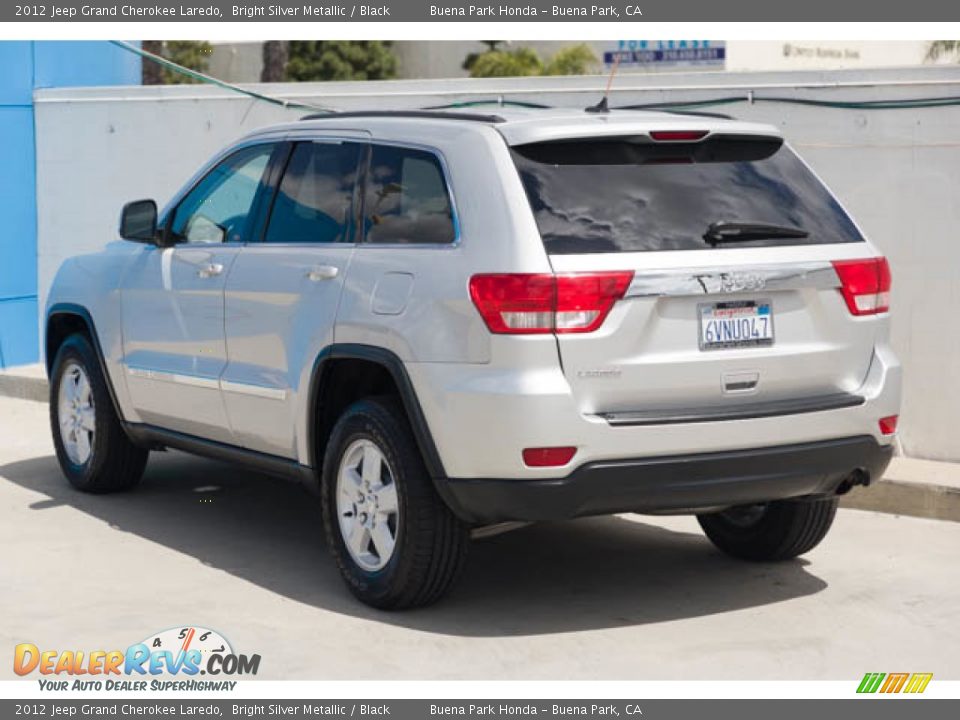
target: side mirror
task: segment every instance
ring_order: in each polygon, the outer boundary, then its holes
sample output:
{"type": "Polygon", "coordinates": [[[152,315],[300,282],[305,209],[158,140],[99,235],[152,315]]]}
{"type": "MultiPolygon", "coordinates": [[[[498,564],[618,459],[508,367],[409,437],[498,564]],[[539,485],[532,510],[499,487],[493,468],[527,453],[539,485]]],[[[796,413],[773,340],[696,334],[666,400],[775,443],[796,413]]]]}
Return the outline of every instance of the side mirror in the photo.
{"type": "Polygon", "coordinates": [[[157,206],[154,200],[150,199],[131,201],[124,205],[120,217],[119,233],[122,238],[131,241],[147,243],[158,243],[157,226],[157,206]]]}

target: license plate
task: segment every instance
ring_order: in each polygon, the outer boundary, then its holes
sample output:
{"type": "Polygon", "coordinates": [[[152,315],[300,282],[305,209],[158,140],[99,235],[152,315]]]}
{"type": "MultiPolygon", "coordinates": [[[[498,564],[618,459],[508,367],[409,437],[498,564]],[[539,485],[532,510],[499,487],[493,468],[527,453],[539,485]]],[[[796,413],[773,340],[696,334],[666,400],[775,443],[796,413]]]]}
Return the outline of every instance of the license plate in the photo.
{"type": "Polygon", "coordinates": [[[699,346],[701,350],[708,350],[730,348],[772,346],[774,340],[772,304],[768,301],[730,301],[699,305],[699,346]]]}

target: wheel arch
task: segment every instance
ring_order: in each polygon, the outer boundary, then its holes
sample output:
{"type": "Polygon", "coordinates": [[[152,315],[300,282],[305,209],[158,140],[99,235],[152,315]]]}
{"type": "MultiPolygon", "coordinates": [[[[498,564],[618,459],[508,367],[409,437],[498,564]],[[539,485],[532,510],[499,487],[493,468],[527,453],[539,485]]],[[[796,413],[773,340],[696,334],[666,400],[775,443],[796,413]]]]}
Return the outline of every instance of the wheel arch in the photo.
{"type": "Polygon", "coordinates": [[[49,308],[46,317],[44,332],[44,343],[45,365],[48,379],[52,382],[53,363],[57,353],[65,340],[73,334],[83,332],[90,341],[96,354],[115,412],[126,430],[122,412],[105,359],[105,358],[92,316],[88,309],[81,305],[72,303],[57,303],[49,308]]]}
{"type": "MultiPolygon", "coordinates": [[[[368,345],[343,343],[327,346],[315,359],[311,376],[307,409],[307,435],[309,464],[316,469],[319,476],[323,460],[323,455],[332,425],[330,417],[324,417],[323,401],[330,396],[337,378],[338,368],[348,367],[350,363],[364,363],[368,369],[374,368],[388,378],[402,406],[427,469],[439,494],[449,506],[454,507],[446,487],[446,473],[431,432],[411,380],[401,359],[394,353],[386,349],[368,345]]],[[[360,399],[359,395],[352,399],[360,399]]]]}

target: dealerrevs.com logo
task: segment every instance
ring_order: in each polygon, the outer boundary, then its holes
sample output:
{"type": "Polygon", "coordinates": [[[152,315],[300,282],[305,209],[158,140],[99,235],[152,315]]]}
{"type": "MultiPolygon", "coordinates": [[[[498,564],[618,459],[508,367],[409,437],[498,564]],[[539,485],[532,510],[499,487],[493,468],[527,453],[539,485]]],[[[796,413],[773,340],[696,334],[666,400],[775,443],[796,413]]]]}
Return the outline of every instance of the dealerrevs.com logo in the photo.
{"type": "Polygon", "coordinates": [[[201,627],[168,628],[122,650],[67,650],[43,649],[32,643],[17,644],[14,651],[14,673],[24,677],[36,673],[46,677],[38,678],[41,690],[106,690],[129,691],[158,690],[232,690],[237,682],[224,678],[257,674],[261,658],[259,654],[238,654],[220,633],[201,627]]]}

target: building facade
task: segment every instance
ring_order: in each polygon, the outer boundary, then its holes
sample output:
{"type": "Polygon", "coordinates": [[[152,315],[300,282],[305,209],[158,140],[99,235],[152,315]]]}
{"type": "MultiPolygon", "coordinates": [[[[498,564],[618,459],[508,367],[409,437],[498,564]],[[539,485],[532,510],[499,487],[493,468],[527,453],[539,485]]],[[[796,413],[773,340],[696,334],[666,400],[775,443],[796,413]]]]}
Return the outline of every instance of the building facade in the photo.
{"type": "Polygon", "coordinates": [[[4,217],[4,231],[0,236],[0,368],[33,362],[38,359],[37,215],[34,110],[33,94],[35,89],[92,85],[140,84],[141,62],[137,56],[105,42],[74,42],[0,41],[0,66],[5,70],[0,77],[0,155],[5,161],[0,166],[0,196],[4,217]]]}

